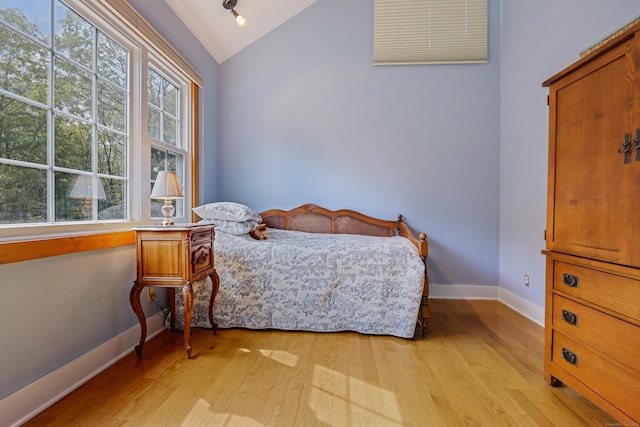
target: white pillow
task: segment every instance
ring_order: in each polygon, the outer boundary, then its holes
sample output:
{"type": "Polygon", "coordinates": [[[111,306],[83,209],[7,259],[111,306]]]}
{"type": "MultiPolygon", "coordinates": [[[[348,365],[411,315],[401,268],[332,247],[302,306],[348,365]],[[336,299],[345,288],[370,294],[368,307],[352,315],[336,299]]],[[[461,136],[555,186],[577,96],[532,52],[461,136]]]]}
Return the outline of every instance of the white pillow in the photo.
{"type": "Polygon", "coordinates": [[[214,224],[216,232],[220,231],[229,234],[238,235],[242,235],[247,234],[256,229],[259,223],[251,220],[240,222],[236,221],[214,220],[208,219],[203,219],[198,223],[210,224],[214,224]]]}
{"type": "Polygon", "coordinates": [[[239,203],[231,202],[216,202],[199,206],[192,209],[198,216],[204,219],[231,221],[241,222],[246,221],[252,221],[261,222],[262,219],[259,214],[247,206],[239,203]]]}

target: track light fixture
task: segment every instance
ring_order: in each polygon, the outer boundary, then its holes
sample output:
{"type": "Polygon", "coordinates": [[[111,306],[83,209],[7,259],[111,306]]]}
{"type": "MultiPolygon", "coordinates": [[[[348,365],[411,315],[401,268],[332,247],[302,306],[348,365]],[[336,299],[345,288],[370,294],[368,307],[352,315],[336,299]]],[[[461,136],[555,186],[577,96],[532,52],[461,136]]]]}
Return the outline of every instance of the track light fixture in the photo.
{"type": "Polygon", "coordinates": [[[237,4],[237,0],[223,0],[222,4],[225,9],[230,10],[234,17],[239,27],[243,27],[246,23],[246,19],[243,17],[234,9],[237,4]]]}

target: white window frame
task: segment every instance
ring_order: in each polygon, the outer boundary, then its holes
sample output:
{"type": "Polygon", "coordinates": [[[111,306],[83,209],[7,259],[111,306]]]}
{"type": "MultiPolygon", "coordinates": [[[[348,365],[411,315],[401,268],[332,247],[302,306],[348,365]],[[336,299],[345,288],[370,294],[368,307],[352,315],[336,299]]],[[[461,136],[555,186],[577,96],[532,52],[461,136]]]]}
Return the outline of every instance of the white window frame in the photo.
{"type": "MultiPolygon", "coordinates": [[[[191,218],[192,159],[191,146],[191,92],[192,82],[202,85],[201,77],[162,39],[136,13],[132,12],[139,19],[131,19],[138,25],[144,25],[144,32],[123,21],[121,11],[131,7],[123,0],[64,0],[62,1],[107,35],[130,50],[129,73],[129,134],[127,163],[128,189],[127,204],[127,219],[110,221],[19,224],[0,224],[0,243],[38,238],[51,238],[126,230],[130,230],[134,226],[153,221],[150,215],[150,141],[147,135],[147,68],[150,64],[179,86],[181,91],[180,108],[181,136],[183,143],[179,153],[184,154],[184,175],[181,179],[185,194],[183,217],[176,218],[176,222],[189,222],[191,218]],[[155,34],[157,38],[149,37],[148,34],[155,34]],[[112,4],[118,5],[115,9],[112,4]]],[[[177,147],[171,146],[173,151],[177,151],[177,147]]]]}
{"type": "MultiPolygon", "coordinates": [[[[152,145],[182,155],[184,160],[182,174],[177,176],[182,185],[184,195],[182,216],[173,218],[177,222],[190,222],[192,202],[191,197],[192,191],[191,175],[192,177],[192,156],[190,142],[193,138],[190,124],[192,115],[190,105],[191,95],[191,82],[173,68],[164,63],[161,57],[153,52],[150,52],[144,72],[145,89],[143,122],[144,126],[143,135],[141,139],[144,152],[150,154],[144,158],[148,168],[147,183],[148,188],[151,174],[150,155],[152,145]],[[173,145],[155,139],[149,136],[147,131],[148,125],[147,109],[148,105],[146,85],[149,66],[174,85],[180,90],[180,95],[178,117],[180,125],[180,144],[173,145]]],[[[162,217],[150,217],[151,198],[147,197],[141,211],[145,218],[155,221],[162,220],[162,217]]]]}

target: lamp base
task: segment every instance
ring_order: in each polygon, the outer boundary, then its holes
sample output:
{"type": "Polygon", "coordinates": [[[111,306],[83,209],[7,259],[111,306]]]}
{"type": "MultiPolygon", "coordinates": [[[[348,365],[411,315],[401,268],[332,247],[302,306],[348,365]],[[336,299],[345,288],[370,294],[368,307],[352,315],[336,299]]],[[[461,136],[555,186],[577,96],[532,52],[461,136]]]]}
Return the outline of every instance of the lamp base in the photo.
{"type": "Polygon", "coordinates": [[[174,225],[174,221],[172,219],[173,214],[175,213],[175,209],[170,199],[169,198],[165,198],[164,203],[161,209],[162,215],[163,213],[164,218],[162,222],[162,226],[173,225],[174,225]]]}

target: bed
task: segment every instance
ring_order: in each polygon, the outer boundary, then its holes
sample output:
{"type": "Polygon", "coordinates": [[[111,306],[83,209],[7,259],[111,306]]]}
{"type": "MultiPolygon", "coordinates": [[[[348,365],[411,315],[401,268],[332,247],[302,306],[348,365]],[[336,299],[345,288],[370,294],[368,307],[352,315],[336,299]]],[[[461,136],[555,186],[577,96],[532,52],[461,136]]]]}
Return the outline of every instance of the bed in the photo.
{"type": "MultiPolygon", "coordinates": [[[[214,244],[215,264],[220,283],[214,306],[214,318],[218,328],[236,328],[298,330],[321,332],[353,331],[365,334],[390,335],[406,338],[412,338],[420,325],[423,337],[428,334],[429,322],[428,292],[429,286],[426,264],[428,246],[425,233],[415,237],[399,214],[397,220],[383,220],[345,209],[333,211],[313,204],[306,204],[291,210],[272,209],[255,215],[249,220],[210,218],[203,218],[203,222],[215,223],[217,227],[214,244]],[[247,223],[258,224],[258,220],[268,227],[264,240],[259,240],[240,225],[247,223]],[[239,231],[226,232],[228,224],[239,231]]],[[[211,282],[208,278],[193,284],[194,297],[192,326],[211,328],[209,320],[211,282]]],[[[175,295],[175,325],[181,329],[184,312],[181,295],[178,291],[175,295]]]]}

